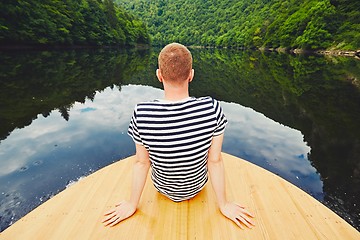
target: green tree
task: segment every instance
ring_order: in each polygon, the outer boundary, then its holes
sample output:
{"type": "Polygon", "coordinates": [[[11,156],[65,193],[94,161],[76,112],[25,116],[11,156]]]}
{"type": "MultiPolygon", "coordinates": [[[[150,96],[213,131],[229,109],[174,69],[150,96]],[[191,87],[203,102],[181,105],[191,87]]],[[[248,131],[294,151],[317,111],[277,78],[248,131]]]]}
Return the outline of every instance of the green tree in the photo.
{"type": "Polygon", "coordinates": [[[144,21],[151,36],[154,45],[163,45],[172,41],[178,40],[187,45],[196,45],[226,47],[278,47],[311,49],[337,47],[341,48],[356,49],[360,43],[360,1],[356,0],[239,0],[210,1],[198,0],[189,1],[183,0],[156,0],[152,1],[142,0],[116,0],[119,4],[136,15],[144,21]]]}
{"type": "Polygon", "coordinates": [[[144,24],[133,16],[117,5],[111,0],[41,0],[5,0],[0,2],[0,43],[8,45],[19,44],[50,45],[124,45],[126,44],[131,45],[139,43],[149,43],[149,38],[147,30],[144,24]]]}

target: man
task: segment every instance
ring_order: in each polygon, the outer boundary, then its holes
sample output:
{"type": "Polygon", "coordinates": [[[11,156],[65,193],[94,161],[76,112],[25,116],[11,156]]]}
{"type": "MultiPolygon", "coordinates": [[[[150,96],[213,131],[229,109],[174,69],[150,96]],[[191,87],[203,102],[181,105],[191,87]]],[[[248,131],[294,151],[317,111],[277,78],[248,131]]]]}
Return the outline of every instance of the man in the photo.
{"type": "Polygon", "coordinates": [[[144,187],[149,169],[151,167],[151,176],[154,186],[160,193],[177,202],[190,199],[202,190],[206,183],[209,175],[221,213],[242,228],[242,224],[250,228],[255,225],[251,219],[253,215],[239,205],[226,200],[225,187],[224,168],[221,153],[224,132],[227,121],[218,101],[209,97],[197,98],[189,97],[188,87],[194,76],[194,69],[192,69],[192,57],[190,52],[184,45],[173,43],[164,47],[159,55],[158,62],[159,68],[156,72],[157,78],[163,85],[165,95],[164,99],[141,103],[136,106],[130,124],[128,133],[134,140],[136,147],[136,160],[134,164],[132,190],[130,200],[121,202],[113,209],[106,213],[103,222],[105,226],[113,226],[134,214],[136,210],[144,187]]]}

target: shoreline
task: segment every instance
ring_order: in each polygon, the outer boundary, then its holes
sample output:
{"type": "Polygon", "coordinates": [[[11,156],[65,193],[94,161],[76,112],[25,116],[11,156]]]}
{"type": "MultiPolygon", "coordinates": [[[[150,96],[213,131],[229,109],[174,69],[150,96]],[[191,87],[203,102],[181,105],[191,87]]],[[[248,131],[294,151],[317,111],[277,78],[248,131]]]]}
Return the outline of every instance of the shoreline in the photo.
{"type": "MultiPolygon", "coordinates": [[[[251,50],[256,50],[270,52],[286,53],[295,54],[317,54],[325,56],[353,57],[358,60],[360,60],[360,49],[356,50],[325,50],[327,49],[319,50],[307,50],[301,49],[277,48],[268,48],[264,47],[254,48],[247,48],[243,47],[239,48],[227,47],[205,46],[194,45],[192,46],[187,46],[190,48],[211,48],[228,49],[251,50]]],[[[106,45],[102,46],[90,45],[37,45],[10,45],[0,46],[0,51],[22,50],[51,50],[74,49],[98,49],[102,48],[106,49],[117,48],[123,48],[128,49],[130,48],[142,50],[145,49],[149,49],[154,46],[150,44],[136,44],[134,45],[111,45],[113,46],[106,45]]]]}
{"type": "Polygon", "coordinates": [[[317,54],[327,56],[332,56],[349,57],[353,57],[358,60],[360,60],[360,49],[358,50],[311,50],[297,49],[277,48],[257,48],[261,51],[278,52],[283,53],[302,54],[317,54]]]}
{"type": "Polygon", "coordinates": [[[60,50],[87,49],[147,49],[151,48],[151,44],[136,44],[134,45],[82,45],[8,45],[0,46],[0,51],[22,50],[60,50]]]}
{"type": "Polygon", "coordinates": [[[257,50],[265,52],[275,52],[280,53],[297,54],[316,54],[326,56],[330,56],[349,57],[353,57],[358,60],[360,60],[360,49],[358,50],[328,50],[324,49],[320,50],[314,50],[296,49],[283,48],[281,47],[277,48],[261,47],[257,48],[235,47],[226,47],[206,46],[202,46],[195,45],[187,47],[197,49],[203,48],[208,49],[206,48],[223,49],[227,49],[248,50],[257,50]]]}
{"type": "Polygon", "coordinates": [[[320,51],[316,51],[316,53],[324,55],[338,56],[353,57],[359,60],[360,60],[360,50],[353,51],[339,50],[318,50],[320,51]]]}

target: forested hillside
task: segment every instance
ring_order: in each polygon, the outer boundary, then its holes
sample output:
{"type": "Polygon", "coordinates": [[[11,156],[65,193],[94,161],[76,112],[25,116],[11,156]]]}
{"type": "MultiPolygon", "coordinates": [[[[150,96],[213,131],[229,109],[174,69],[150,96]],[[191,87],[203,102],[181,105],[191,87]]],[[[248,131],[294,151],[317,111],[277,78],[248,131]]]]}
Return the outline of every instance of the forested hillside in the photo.
{"type": "Polygon", "coordinates": [[[210,0],[155,0],[151,1],[145,0],[115,0],[120,4],[140,17],[148,25],[148,29],[155,45],[163,45],[169,42],[176,41],[189,45],[232,47],[261,47],[276,48],[280,47],[293,49],[297,48],[306,49],[332,49],[355,50],[360,48],[360,0],[354,0],[224,0],[220,1],[210,0]]]}
{"type": "Polygon", "coordinates": [[[132,45],[138,43],[149,43],[149,37],[145,26],[142,21],[137,19],[122,8],[114,4],[113,0],[7,0],[1,0],[0,5],[0,44],[5,45],[91,45],[132,45]]]}

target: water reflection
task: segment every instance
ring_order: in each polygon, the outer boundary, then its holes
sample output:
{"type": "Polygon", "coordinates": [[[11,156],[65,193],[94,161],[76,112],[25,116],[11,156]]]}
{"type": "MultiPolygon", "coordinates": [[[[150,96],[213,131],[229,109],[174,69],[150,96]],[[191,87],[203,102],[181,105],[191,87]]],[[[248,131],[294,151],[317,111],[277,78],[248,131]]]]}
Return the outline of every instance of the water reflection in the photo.
{"type": "Polygon", "coordinates": [[[248,159],[252,162],[269,170],[279,175],[310,193],[320,199],[323,197],[322,184],[320,177],[316,170],[310,163],[307,157],[310,152],[310,147],[304,142],[302,133],[297,130],[292,129],[276,122],[253,110],[234,103],[222,103],[223,108],[229,121],[224,142],[224,146],[223,150],[228,153],[248,159]]]}
{"type": "Polygon", "coordinates": [[[96,93],[93,100],[88,100],[83,103],[75,102],[68,111],[68,118],[66,122],[59,111],[52,111],[46,118],[41,115],[28,127],[14,130],[1,145],[0,152],[1,165],[0,172],[1,211],[2,224],[11,222],[24,214],[24,210],[28,210],[46,200],[71,182],[77,179],[111,163],[134,153],[134,146],[126,132],[133,108],[137,102],[151,99],[157,96],[162,96],[162,91],[151,87],[131,86],[124,86],[121,90],[108,88],[96,93]]]}
{"type": "MultiPolygon", "coordinates": [[[[66,185],[80,177],[88,174],[117,160],[134,153],[134,147],[126,132],[133,108],[137,102],[162,97],[163,91],[152,87],[130,85],[122,86],[121,90],[108,88],[96,93],[93,100],[88,100],[83,103],[75,102],[68,111],[68,118],[66,122],[59,111],[53,111],[46,118],[41,115],[28,127],[15,130],[1,146],[0,156],[2,167],[0,171],[0,178],[5,184],[0,187],[5,196],[2,206],[10,217],[17,217],[23,211],[22,206],[34,206],[46,200],[66,185]]],[[[244,155],[257,164],[265,166],[272,169],[279,174],[290,180],[311,177],[312,181],[310,186],[304,184],[311,192],[322,193],[322,185],[316,171],[305,158],[310,149],[303,141],[303,137],[300,132],[279,124],[252,110],[233,103],[222,102],[224,111],[230,122],[227,129],[224,145],[224,151],[237,155],[244,155]]]]}
{"type": "Polygon", "coordinates": [[[1,111],[0,118],[0,140],[5,139],[8,134],[16,128],[21,128],[30,124],[33,119],[35,119],[40,112],[44,117],[48,116],[53,109],[58,109],[66,121],[69,117],[67,112],[75,101],[79,102],[83,102],[87,99],[93,99],[97,90],[101,90],[109,86],[121,86],[123,81],[149,63],[149,53],[145,50],[140,51],[114,50],[109,49],[105,50],[100,50],[68,51],[30,51],[16,52],[18,51],[3,52],[0,55],[0,107],[1,111]]]}
{"type": "MultiPolygon", "coordinates": [[[[160,84],[155,77],[157,51],[131,51],[109,49],[105,50],[1,52],[0,57],[0,229],[4,229],[9,224],[77,179],[113,162],[134,153],[133,143],[125,133],[133,107],[139,101],[161,97],[160,84]]],[[[224,151],[246,159],[268,169],[302,188],[323,202],[356,227],[360,228],[360,194],[359,190],[360,176],[360,87],[360,61],[344,58],[329,59],[315,56],[298,56],[252,52],[248,53],[228,50],[194,50],[195,79],[191,84],[191,95],[198,96],[210,95],[222,101],[223,108],[230,121],[224,143],[224,151]]]]}

